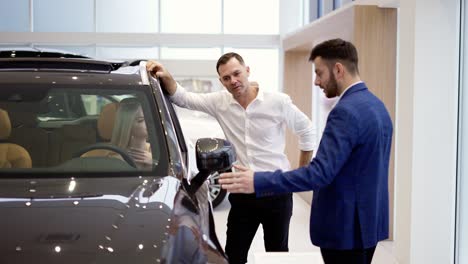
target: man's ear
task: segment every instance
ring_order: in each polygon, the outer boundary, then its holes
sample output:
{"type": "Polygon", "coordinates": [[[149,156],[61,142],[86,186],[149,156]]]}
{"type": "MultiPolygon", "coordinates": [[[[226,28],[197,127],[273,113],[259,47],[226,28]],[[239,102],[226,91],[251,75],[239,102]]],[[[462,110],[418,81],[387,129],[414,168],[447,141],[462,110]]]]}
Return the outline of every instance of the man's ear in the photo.
{"type": "Polygon", "coordinates": [[[250,75],[250,67],[248,66],[246,66],[246,70],[248,78],[250,75]]]}
{"type": "Polygon", "coordinates": [[[343,64],[339,62],[338,62],[334,65],[333,69],[335,76],[340,78],[343,77],[345,69],[343,64]]]}

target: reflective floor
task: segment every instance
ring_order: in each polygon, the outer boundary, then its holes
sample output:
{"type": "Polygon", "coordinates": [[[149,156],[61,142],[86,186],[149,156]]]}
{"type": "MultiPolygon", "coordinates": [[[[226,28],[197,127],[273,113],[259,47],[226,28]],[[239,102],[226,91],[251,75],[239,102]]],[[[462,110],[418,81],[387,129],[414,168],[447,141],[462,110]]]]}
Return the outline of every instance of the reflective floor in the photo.
{"type": "MultiPolygon", "coordinates": [[[[289,243],[290,254],[277,254],[265,253],[263,242],[263,232],[261,226],[258,230],[249,252],[248,261],[249,264],[255,264],[272,263],[273,258],[275,263],[292,263],[299,264],[304,263],[315,264],[323,264],[320,257],[320,250],[311,244],[309,237],[309,225],[310,205],[297,195],[293,195],[294,202],[293,213],[290,226],[289,243]]],[[[226,234],[226,223],[230,205],[226,198],[215,210],[214,214],[217,234],[220,241],[221,245],[225,246],[226,234]]],[[[397,264],[392,255],[392,242],[386,241],[378,244],[373,261],[374,264],[397,264]]]]}

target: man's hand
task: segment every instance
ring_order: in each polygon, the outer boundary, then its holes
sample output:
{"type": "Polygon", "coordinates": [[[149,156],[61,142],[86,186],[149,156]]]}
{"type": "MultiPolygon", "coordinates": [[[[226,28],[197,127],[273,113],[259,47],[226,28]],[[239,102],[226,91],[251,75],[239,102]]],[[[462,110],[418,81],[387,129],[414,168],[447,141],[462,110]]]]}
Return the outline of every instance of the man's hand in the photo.
{"type": "Polygon", "coordinates": [[[175,93],[177,88],[177,84],[170,73],[168,72],[162,64],[156,61],[150,60],[146,62],[146,67],[147,71],[157,78],[159,78],[163,83],[164,88],[171,96],[175,93]]]}
{"type": "Polygon", "coordinates": [[[222,173],[220,176],[219,182],[223,188],[232,193],[255,193],[254,186],[254,172],[247,168],[240,165],[232,165],[238,172],[222,173]]]}

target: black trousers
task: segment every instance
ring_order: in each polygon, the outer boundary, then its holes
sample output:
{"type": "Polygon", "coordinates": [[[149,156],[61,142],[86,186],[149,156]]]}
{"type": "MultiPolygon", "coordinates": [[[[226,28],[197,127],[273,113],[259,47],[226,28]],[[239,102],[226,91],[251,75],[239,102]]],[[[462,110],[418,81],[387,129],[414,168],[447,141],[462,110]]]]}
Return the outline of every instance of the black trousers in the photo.
{"type": "Polygon", "coordinates": [[[227,222],[226,253],[229,259],[230,264],[246,263],[249,249],[260,223],[263,227],[265,251],[269,252],[274,251],[288,251],[288,245],[289,225],[292,212],[292,194],[289,193],[284,195],[256,198],[254,194],[230,194],[229,199],[231,206],[227,222]]]}
{"type": "Polygon", "coordinates": [[[325,264],[344,264],[342,263],[351,264],[371,264],[372,260],[376,247],[376,246],[370,248],[364,249],[341,250],[325,249],[321,248],[321,253],[325,264]]]}

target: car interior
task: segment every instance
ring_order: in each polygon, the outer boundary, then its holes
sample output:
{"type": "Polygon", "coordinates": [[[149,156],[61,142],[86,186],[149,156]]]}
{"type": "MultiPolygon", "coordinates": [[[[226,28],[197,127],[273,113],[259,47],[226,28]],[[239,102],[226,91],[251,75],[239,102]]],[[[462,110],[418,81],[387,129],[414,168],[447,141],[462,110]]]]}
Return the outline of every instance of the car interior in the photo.
{"type": "MultiPolygon", "coordinates": [[[[149,106],[149,95],[137,90],[109,89],[63,88],[38,89],[36,86],[29,89],[21,89],[8,93],[3,90],[0,99],[0,168],[23,168],[40,169],[51,168],[61,170],[84,171],[94,170],[99,171],[106,171],[119,169],[136,170],[152,170],[160,163],[161,150],[158,148],[165,145],[160,142],[162,130],[160,123],[155,121],[149,106]],[[133,98],[141,103],[142,118],[145,125],[143,134],[147,134],[146,144],[152,158],[151,167],[139,167],[133,164],[133,160],[126,157],[130,148],[110,144],[117,116],[120,101],[133,98]]],[[[127,143],[134,139],[133,130],[127,133],[129,138],[127,143]]],[[[133,123],[128,123],[126,128],[131,127],[133,123]]]]}
{"type": "Polygon", "coordinates": [[[31,168],[32,164],[31,158],[29,152],[23,147],[17,144],[7,142],[11,134],[11,122],[7,111],[0,109],[0,140],[7,141],[0,143],[0,167],[5,168],[31,168]]]}

